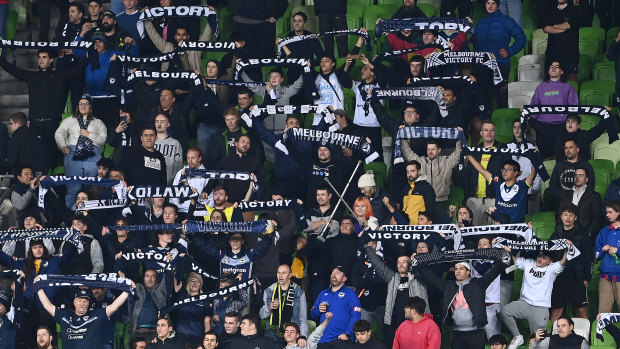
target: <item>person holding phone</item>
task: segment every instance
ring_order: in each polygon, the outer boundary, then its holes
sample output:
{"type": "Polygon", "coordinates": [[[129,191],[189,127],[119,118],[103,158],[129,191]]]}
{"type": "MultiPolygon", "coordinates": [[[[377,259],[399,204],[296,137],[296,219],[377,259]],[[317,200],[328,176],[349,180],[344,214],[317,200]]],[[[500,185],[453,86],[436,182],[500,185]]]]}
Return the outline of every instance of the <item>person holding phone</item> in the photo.
{"type": "Polygon", "coordinates": [[[137,124],[134,119],[133,113],[127,107],[121,107],[119,111],[119,123],[108,130],[108,137],[107,141],[110,146],[114,147],[114,151],[112,157],[113,162],[119,165],[124,152],[133,146],[139,144],[139,132],[137,124]]]}
{"type": "Polygon", "coordinates": [[[530,349],[545,349],[557,347],[567,349],[589,349],[590,347],[586,339],[583,337],[574,333],[574,322],[568,315],[562,315],[557,321],[557,327],[558,333],[553,335],[544,329],[537,329],[535,339],[530,345],[530,349]]]}

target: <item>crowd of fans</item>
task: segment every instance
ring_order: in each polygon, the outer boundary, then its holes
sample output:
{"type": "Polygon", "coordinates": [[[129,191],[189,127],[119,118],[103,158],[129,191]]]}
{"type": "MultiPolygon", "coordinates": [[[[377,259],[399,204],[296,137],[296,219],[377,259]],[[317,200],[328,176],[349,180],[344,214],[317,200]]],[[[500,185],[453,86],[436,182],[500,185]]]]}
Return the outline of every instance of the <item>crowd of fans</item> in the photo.
{"type": "MultiPolygon", "coordinates": [[[[98,348],[119,348],[131,342],[132,348],[439,348],[448,340],[451,348],[506,348],[529,344],[532,348],[588,348],[589,339],[575,334],[573,317],[595,320],[595,313],[611,313],[614,303],[620,306],[618,247],[620,243],[620,180],[613,181],[603,199],[595,189],[595,173],[588,161],[590,143],[606,131],[603,122],[585,132],[578,114],[536,114],[527,121],[537,135],[535,144],[520,119],[514,122],[512,143],[499,143],[489,109],[507,107],[510,57],[522,50],[527,41],[521,26],[521,1],[486,0],[484,16],[471,32],[404,29],[384,34],[378,53],[421,48],[383,59],[361,53],[366,44],[361,36],[352,48],[346,36],[296,41],[282,47],[282,56],[308,59],[311,74],[275,66],[266,77],[259,68],[247,68],[240,77],[248,86],[229,85],[238,62],[254,58],[275,58],[276,23],[290,5],[284,0],[231,0],[213,5],[230,10],[235,32],[227,33],[236,48],[219,59],[201,60],[203,52],[178,50],[184,41],[214,41],[217,21],[168,17],[142,21],[139,16],[146,7],[192,5],[174,1],[112,0],[109,9],[98,0],[87,3],[54,1],[62,13],[53,41],[91,41],[92,49],[38,50],[38,70],[26,70],[8,61],[11,49],[2,49],[0,68],[28,85],[29,113],[12,113],[7,128],[0,127],[1,169],[14,176],[10,196],[3,204],[5,233],[53,228],[80,232],[81,249],[66,241],[47,239],[19,239],[3,242],[0,261],[5,270],[20,269],[19,279],[0,290],[0,348],[98,348]],[[555,158],[544,206],[555,208],[557,227],[550,239],[564,239],[581,254],[567,259],[568,250],[520,252],[503,247],[512,257],[512,268],[493,260],[468,260],[410,269],[417,255],[450,250],[495,248],[497,235],[475,235],[457,244],[442,232],[406,241],[394,239],[372,240],[368,233],[390,225],[454,225],[462,227],[523,223],[541,209],[541,176],[529,158],[500,152],[466,155],[460,139],[397,138],[401,128],[438,127],[458,129],[474,145],[489,149],[535,149],[543,160],[555,158]],[[294,140],[281,147],[290,129],[328,130],[323,114],[282,114],[247,118],[259,105],[329,105],[338,133],[363,137],[379,152],[375,165],[390,163],[390,172],[364,170],[365,152],[330,143],[294,140]],[[378,88],[416,86],[422,77],[469,77],[471,84],[429,81],[440,88],[446,108],[426,100],[400,101],[367,98],[378,88]],[[42,275],[83,275],[113,273],[131,280],[131,292],[97,287],[36,287],[42,275]],[[187,234],[175,225],[197,220],[216,223],[274,221],[276,232],[187,234]],[[482,64],[448,64],[426,70],[425,61],[434,51],[471,51],[491,53],[504,80],[494,83],[494,72],[482,64]],[[201,75],[198,87],[189,81],[138,79],[121,91],[109,88],[112,82],[136,71],[191,71],[201,75]],[[122,205],[106,207],[134,187],[189,186],[192,197],[129,199],[122,205]],[[176,302],[232,287],[254,277],[253,286],[162,312],[176,302]],[[176,59],[156,64],[119,64],[119,55],[151,56],[177,52],[176,59]],[[192,170],[250,173],[249,180],[191,177],[192,170]],[[164,254],[167,260],[139,262],[122,258],[138,251],[164,254]],[[597,304],[589,305],[594,260],[600,260],[597,304]],[[256,201],[286,203],[275,209],[251,211],[243,204],[256,201]],[[85,184],[76,178],[120,181],[124,189],[85,184]],[[382,154],[386,137],[386,149],[402,148],[403,163],[382,154]],[[43,188],[42,181],[68,177],[66,185],[43,188]],[[453,203],[451,189],[463,187],[462,207],[453,203]],[[346,110],[345,90],[355,93],[353,109],[346,110]],[[164,223],[163,229],[112,229],[121,226],[146,227],[164,223]],[[516,319],[527,319],[529,333],[518,327],[516,319]],[[557,323],[557,335],[546,331],[548,322],[557,323]],[[514,269],[522,269],[522,282],[516,283],[514,269]],[[66,102],[74,112],[63,116],[66,102]]],[[[545,66],[546,78],[535,91],[531,105],[578,105],[578,95],[566,79],[576,80],[579,60],[578,29],[595,10],[608,29],[612,18],[603,1],[583,2],[578,8],[565,0],[541,3],[541,22],[549,37],[545,66]]],[[[347,29],[347,0],[314,0],[315,13],[292,13],[290,37],[313,34],[305,29],[309,16],[317,16],[320,33],[347,29]]],[[[442,1],[441,16],[469,18],[472,1],[442,1]]],[[[48,41],[50,0],[39,0],[40,41],[48,41]]],[[[405,0],[391,19],[426,17],[413,0],[405,0]]],[[[0,37],[4,36],[7,5],[0,0],[0,37]]],[[[620,331],[612,325],[605,328],[620,341],[620,331]]],[[[620,41],[620,35],[611,43],[610,58],[620,41]]]]}

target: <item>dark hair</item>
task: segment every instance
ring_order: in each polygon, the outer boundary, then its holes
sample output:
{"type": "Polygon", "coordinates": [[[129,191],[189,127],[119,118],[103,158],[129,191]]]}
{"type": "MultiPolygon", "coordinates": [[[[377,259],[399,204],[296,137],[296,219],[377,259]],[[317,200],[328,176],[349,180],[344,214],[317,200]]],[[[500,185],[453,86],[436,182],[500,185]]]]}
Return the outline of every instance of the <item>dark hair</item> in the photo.
{"type": "Polygon", "coordinates": [[[154,132],[156,134],[157,132],[154,126],[149,125],[144,127],[143,127],[140,134],[142,137],[144,134],[144,132],[149,130],[154,132]]]}
{"type": "MultiPolygon", "coordinates": [[[[88,226],[88,221],[85,216],[80,214],[80,215],[77,214],[72,217],[72,222],[74,221],[78,221],[85,225],[86,226],[88,226]]],[[[83,192],[82,190],[81,192],[83,192]]]]}
{"type": "Polygon", "coordinates": [[[207,335],[210,335],[215,336],[216,340],[216,342],[219,342],[219,339],[217,333],[213,330],[212,330],[205,332],[205,333],[203,337],[203,341],[204,339],[207,335]]]}
{"type": "Polygon", "coordinates": [[[428,32],[435,36],[439,36],[439,34],[438,30],[432,29],[426,29],[421,33],[425,33],[428,32]]]}
{"type": "Polygon", "coordinates": [[[355,322],[353,326],[353,332],[356,333],[362,332],[366,332],[371,330],[371,326],[370,322],[367,321],[362,319],[355,322]]]}
{"type": "Polygon", "coordinates": [[[342,222],[342,221],[347,220],[351,222],[352,225],[353,223],[354,225],[355,221],[352,217],[347,217],[349,216],[341,218],[341,224],[342,222]]]}
{"type": "Polygon", "coordinates": [[[563,319],[567,321],[569,325],[570,325],[574,327],[574,322],[571,317],[565,314],[563,315],[562,315],[556,320],[559,321],[561,319],[563,319]]]}
{"type": "Polygon", "coordinates": [[[413,55],[409,61],[411,63],[415,62],[419,63],[423,63],[425,62],[425,58],[421,55],[413,55]]]}
{"type": "Polygon", "coordinates": [[[25,164],[21,164],[16,167],[14,171],[15,171],[15,176],[21,176],[24,169],[28,169],[32,170],[32,166],[25,164]]]}
{"type": "Polygon", "coordinates": [[[114,163],[112,159],[103,157],[97,161],[96,165],[104,167],[108,169],[112,169],[114,167],[114,163]]]}
{"type": "Polygon", "coordinates": [[[178,214],[179,209],[177,205],[172,203],[165,203],[162,207],[162,211],[169,207],[174,209],[176,215],[177,214],[178,214]]]}
{"type": "Polygon", "coordinates": [[[510,159],[511,160],[506,160],[503,165],[507,165],[512,166],[512,167],[517,174],[520,172],[521,168],[520,169],[520,165],[517,161],[510,159]]]}
{"type": "Polygon", "coordinates": [[[69,2],[68,8],[72,7],[76,7],[78,13],[83,14],[84,14],[85,10],[84,6],[80,3],[76,2],[71,2],[70,4],[69,2]]]}
{"type": "Polygon", "coordinates": [[[159,318],[157,321],[161,320],[165,320],[167,323],[169,327],[174,327],[174,325],[172,319],[167,315],[160,317],[159,318]]]}
{"type": "Polygon", "coordinates": [[[287,322],[289,323],[285,323],[283,327],[285,330],[288,327],[292,327],[296,330],[297,334],[300,334],[300,326],[293,322],[287,322]]]}
{"type": "Polygon", "coordinates": [[[55,332],[54,334],[49,327],[45,325],[39,325],[36,330],[36,333],[37,331],[42,329],[47,331],[50,336],[54,336],[55,332]]]}
{"type": "Polygon", "coordinates": [[[220,62],[218,60],[214,59],[211,59],[207,61],[205,65],[205,69],[207,67],[209,63],[213,63],[217,66],[218,72],[218,78],[221,75],[220,72],[221,71],[220,66],[220,62]]]}
{"type": "Polygon", "coordinates": [[[582,166],[578,166],[575,170],[575,172],[578,170],[582,170],[585,172],[585,176],[588,180],[590,178],[589,175],[589,170],[582,166]]]}
{"type": "Polygon", "coordinates": [[[437,146],[437,148],[441,148],[441,145],[440,145],[438,140],[434,139],[428,139],[426,143],[427,147],[429,145],[433,145],[433,144],[437,146]]]}
{"type": "Polygon", "coordinates": [[[413,160],[406,162],[406,167],[411,166],[409,165],[413,165],[415,166],[417,170],[421,170],[421,165],[418,161],[414,160],[413,160]]]}
{"type": "Polygon", "coordinates": [[[13,122],[19,123],[23,126],[27,126],[27,124],[28,118],[26,114],[22,112],[17,112],[10,115],[9,119],[15,121],[13,122]]]}
{"type": "Polygon", "coordinates": [[[241,114],[240,114],[239,110],[233,107],[231,107],[226,109],[225,109],[223,113],[223,117],[225,117],[228,115],[233,115],[239,118],[240,118],[241,114]]]}
{"type": "Polygon", "coordinates": [[[333,62],[331,63],[336,63],[336,59],[335,56],[329,53],[325,52],[321,57],[321,59],[326,58],[330,59],[333,62]]]}
{"type": "Polygon", "coordinates": [[[217,212],[221,214],[222,216],[222,220],[223,222],[227,222],[227,218],[225,212],[223,210],[219,209],[215,209],[211,212],[210,216],[214,215],[212,214],[216,212],[217,212]]]}
{"type": "Polygon", "coordinates": [[[169,91],[171,94],[172,98],[176,98],[176,94],[174,90],[174,89],[169,88],[165,88],[161,90],[160,95],[165,91],[169,91]]]}
{"type": "Polygon", "coordinates": [[[277,67],[279,68],[275,68],[270,70],[270,74],[273,73],[278,73],[283,79],[284,75],[284,74],[281,68],[277,67]]]}
{"type": "Polygon", "coordinates": [[[303,19],[304,23],[308,22],[307,21],[307,15],[303,12],[299,11],[294,14],[293,14],[291,18],[294,19],[295,16],[301,16],[303,19]]]}
{"type": "Polygon", "coordinates": [[[575,138],[571,137],[570,138],[565,140],[564,142],[564,146],[566,146],[566,143],[569,142],[574,142],[576,147],[579,148],[579,147],[575,138]]]}
{"type": "Polygon", "coordinates": [[[121,222],[127,225],[130,222],[128,218],[123,216],[119,216],[115,221],[116,223],[121,222]]]}
{"type": "Polygon", "coordinates": [[[422,315],[423,315],[426,307],[426,301],[418,296],[408,298],[405,302],[404,307],[406,308],[413,309],[417,314],[422,315]]]}
{"type": "MultiPolygon", "coordinates": [[[[25,260],[24,273],[27,279],[28,278],[34,278],[35,274],[34,272],[35,268],[35,258],[32,251],[32,247],[28,249],[27,255],[25,260]]],[[[45,260],[49,259],[50,255],[48,249],[44,246],[46,245],[42,245],[43,249],[43,254],[41,258],[41,260],[45,260]]]]}
{"type": "Polygon", "coordinates": [[[26,218],[33,218],[38,222],[36,223],[40,223],[41,219],[41,218],[40,214],[34,211],[27,211],[22,214],[22,218],[23,220],[26,218]]]}
{"type": "Polygon", "coordinates": [[[320,185],[316,188],[316,192],[320,191],[318,190],[327,191],[328,194],[332,194],[332,191],[330,187],[326,185],[320,185]]]}
{"type": "Polygon", "coordinates": [[[142,336],[138,337],[134,337],[132,341],[132,348],[135,349],[137,348],[137,343],[140,342],[146,342],[148,343],[145,337],[141,337],[142,336]]]}
{"type": "Polygon", "coordinates": [[[246,36],[243,32],[239,31],[235,31],[231,33],[230,37],[230,41],[237,41],[241,42],[246,41],[246,36]]]}
{"type": "Polygon", "coordinates": [[[578,210],[577,206],[571,203],[568,203],[560,207],[560,214],[564,213],[565,212],[573,213],[573,214],[577,215],[578,210]]]}
{"type": "Polygon", "coordinates": [[[432,222],[433,220],[433,216],[431,212],[429,211],[419,211],[418,216],[423,216],[427,218],[428,220],[432,222]]]}
{"type": "Polygon", "coordinates": [[[491,336],[488,341],[488,345],[507,345],[508,343],[506,338],[501,334],[498,334],[491,336]]]}
{"type": "Polygon", "coordinates": [[[260,328],[261,322],[259,318],[255,315],[250,313],[245,315],[241,318],[241,321],[247,320],[251,322],[255,325],[256,329],[259,330],[260,328]]]}
{"type": "Polygon", "coordinates": [[[237,96],[241,95],[246,94],[251,98],[253,98],[253,94],[251,90],[248,88],[244,86],[242,87],[240,87],[237,91],[237,96]]]}
{"type": "Polygon", "coordinates": [[[234,311],[232,311],[225,314],[225,317],[232,317],[236,318],[237,322],[240,322],[241,320],[241,316],[238,312],[234,311]]]}

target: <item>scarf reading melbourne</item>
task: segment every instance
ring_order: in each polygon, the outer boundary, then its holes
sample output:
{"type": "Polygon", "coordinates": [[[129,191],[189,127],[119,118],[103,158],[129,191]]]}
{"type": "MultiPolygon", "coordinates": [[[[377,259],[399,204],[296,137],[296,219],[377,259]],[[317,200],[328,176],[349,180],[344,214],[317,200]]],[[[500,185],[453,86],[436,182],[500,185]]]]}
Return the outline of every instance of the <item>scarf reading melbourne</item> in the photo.
{"type": "Polygon", "coordinates": [[[462,150],[464,155],[483,155],[502,154],[510,156],[516,156],[525,157],[529,159],[534,167],[535,167],[538,174],[544,182],[550,178],[550,177],[544,165],[541,157],[539,152],[535,149],[507,148],[494,148],[472,147],[464,147],[462,150]]]}
{"type": "Polygon", "coordinates": [[[360,151],[364,154],[366,163],[370,163],[379,157],[371,144],[363,137],[350,135],[341,133],[337,133],[308,129],[298,128],[294,128],[288,130],[283,136],[283,148],[278,148],[288,155],[289,153],[285,146],[286,143],[292,141],[308,141],[320,143],[327,143],[344,147],[360,151]]]}
{"type": "Polygon", "coordinates": [[[15,49],[21,48],[24,49],[46,49],[51,48],[55,50],[58,49],[89,49],[93,44],[92,42],[84,41],[76,41],[54,42],[36,42],[28,41],[6,40],[2,39],[0,42],[0,47],[15,49]]]}
{"type": "Polygon", "coordinates": [[[239,80],[242,73],[246,68],[251,67],[276,66],[292,67],[301,69],[304,74],[310,73],[311,69],[308,64],[310,60],[303,58],[297,58],[275,59],[266,58],[264,59],[254,59],[244,60],[237,63],[235,70],[234,80],[239,80]]]}
{"type": "Polygon", "coordinates": [[[218,180],[231,180],[252,181],[254,184],[253,191],[257,191],[259,188],[257,179],[253,178],[249,172],[234,171],[212,170],[202,169],[186,168],[180,179],[182,181],[189,178],[198,178],[218,180]]]}
{"type": "Polygon", "coordinates": [[[603,331],[606,327],[615,323],[620,322],[620,313],[600,313],[600,319],[598,320],[597,321],[596,336],[599,340],[604,341],[603,331]]]}
{"type": "Polygon", "coordinates": [[[275,311],[271,311],[269,322],[270,329],[275,332],[278,338],[283,338],[284,332],[284,324],[292,321],[293,312],[295,297],[295,289],[292,283],[289,283],[289,287],[284,291],[282,291],[280,283],[276,282],[271,298],[271,302],[278,302],[278,309],[275,311]]]}
{"type": "Polygon", "coordinates": [[[131,74],[127,78],[127,83],[130,84],[134,83],[136,79],[155,80],[160,81],[174,81],[193,80],[194,86],[200,86],[202,83],[200,76],[194,72],[188,71],[169,72],[167,71],[163,72],[153,71],[140,70],[136,70],[131,74]]]}
{"type": "Polygon", "coordinates": [[[502,249],[488,248],[490,249],[469,249],[455,250],[437,251],[426,253],[416,254],[411,262],[411,272],[416,271],[433,264],[461,261],[478,260],[492,260],[510,266],[512,262],[512,258],[509,253],[502,249]]]}
{"type": "Polygon", "coordinates": [[[394,164],[405,162],[402,155],[401,142],[402,139],[424,138],[447,139],[460,139],[465,148],[467,145],[464,133],[455,128],[425,127],[405,127],[398,130],[394,148],[394,164]]]}
{"type": "Polygon", "coordinates": [[[488,52],[457,52],[447,51],[445,52],[436,52],[432,53],[426,58],[425,65],[425,71],[433,67],[449,64],[458,64],[462,63],[479,64],[483,65],[493,71],[493,80],[495,85],[499,84],[504,80],[498,66],[496,59],[488,52]]]}
{"type": "Polygon", "coordinates": [[[336,36],[347,35],[355,35],[363,37],[365,40],[367,48],[369,49],[371,45],[370,39],[368,33],[359,29],[350,29],[346,30],[342,30],[322,33],[303,35],[288,37],[281,39],[278,45],[278,58],[280,58],[280,54],[282,51],[282,47],[288,44],[305,40],[310,40],[326,38],[331,38],[336,36]]]}
{"type": "Polygon", "coordinates": [[[38,203],[38,207],[44,207],[44,197],[48,190],[54,186],[72,184],[78,184],[94,186],[102,186],[114,189],[119,198],[126,198],[126,188],[120,180],[116,180],[96,177],[66,176],[46,176],[40,183],[38,203]]]}
{"type": "Polygon", "coordinates": [[[232,51],[236,49],[236,45],[235,42],[221,42],[199,41],[184,41],[177,47],[181,50],[207,51],[220,51],[218,52],[227,51],[232,51]]]}
{"type": "Polygon", "coordinates": [[[468,20],[464,18],[440,17],[433,17],[429,18],[390,19],[382,20],[376,25],[375,37],[378,37],[385,32],[393,32],[403,30],[455,30],[463,32],[468,32],[473,35],[474,29],[473,24],[468,20]]]}
{"type": "Polygon", "coordinates": [[[147,186],[135,186],[131,188],[127,195],[129,199],[148,198],[185,198],[198,196],[198,193],[194,193],[189,186],[183,185],[161,186],[149,185],[147,186]]]}
{"type": "Polygon", "coordinates": [[[528,225],[524,223],[518,224],[511,224],[497,225],[481,226],[467,227],[459,228],[453,236],[454,242],[454,249],[459,249],[464,238],[472,236],[481,236],[485,235],[489,236],[506,235],[510,235],[512,236],[517,235],[523,238],[525,242],[529,242],[534,238],[534,233],[528,225]]]}
{"type": "Polygon", "coordinates": [[[510,240],[502,237],[497,237],[493,246],[495,248],[502,248],[507,245],[511,250],[520,251],[560,251],[568,248],[567,259],[571,260],[580,255],[580,251],[572,244],[568,244],[566,239],[560,239],[545,241],[535,241],[523,242],[510,240]]]}
{"type": "Polygon", "coordinates": [[[209,25],[212,29],[215,36],[219,38],[219,32],[218,21],[216,13],[207,6],[167,6],[165,7],[157,7],[147,8],[141,13],[138,21],[151,20],[158,18],[169,17],[206,17],[209,25]]]}
{"type": "Polygon", "coordinates": [[[76,247],[80,254],[83,250],[83,246],[81,240],[81,233],[75,229],[69,228],[51,228],[49,229],[23,230],[18,230],[0,231],[0,243],[12,241],[21,241],[45,239],[67,241],[76,247]]]}
{"type": "MultiPolygon", "coordinates": [[[[77,141],[73,156],[73,160],[85,160],[95,155],[93,143],[91,139],[87,137],[80,134],[77,141]]],[[[80,116],[74,116],[81,130],[87,130],[90,123],[94,118],[88,116],[85,121],[84,118],[80,116]]]]}
{"type": "Polygon", "coordinates": [[[114,273],[108,274],[71,275],[61,275],[43,274],[33,283],[33,294],[45,287],[60,287],[67,286],[72,287],[87,286],[92,287],[114,289],[129,293],[133,295],[134,293],[134,288],[132,288],[132,280],[121,277],[114,273]]]}
{"type": "Polygon", "coordinates": [[[370,96],[369,94],[367,99],[382,99],[405,100],[429,100],[434,101],[438,106],[441,114],[444,118],[447,114],[443,93],[438,87],[401,87],[399,88],[375,88],[370,96]]]}
{"type": "Polygon", "coordinates": [[[601,106],[581,105],[577,106],[557,105],[524,105],[521,114],[521,123],[523,128],[526,128],[527,117],[528,115],[537,114],[570,114],[589,115],[596,116],[601,118],[607,132],[610,144],[619,139],[617,130],[609,112],[605,107],[601,106]]]}
{"type": "Polygon", "coordinates": [[[257,283],[255,278],[251,278],[244,281],[242,281],[230,286],[216,290],[213,290],[196,296],[192,296],[176,302],[167,307],[161,309],[161,315],[164,315],[180,307],[185,305],[189,305],[201,302],[205,302],[208,303],[216,299],[227,297],[241,290],[243,290],[257,283]]]}

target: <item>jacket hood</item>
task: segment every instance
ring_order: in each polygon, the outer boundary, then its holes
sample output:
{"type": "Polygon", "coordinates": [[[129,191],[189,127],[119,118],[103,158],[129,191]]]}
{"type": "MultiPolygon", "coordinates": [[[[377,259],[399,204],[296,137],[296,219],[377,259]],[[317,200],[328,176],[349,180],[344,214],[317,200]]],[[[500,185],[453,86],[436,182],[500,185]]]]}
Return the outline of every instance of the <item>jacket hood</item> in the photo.
{"type": "Polygon", "coordinates": [[[422,181],[426,181],[427,179],[427,178],[426,174],[422,174],[414,181],[417,182],[422,181]]]}

